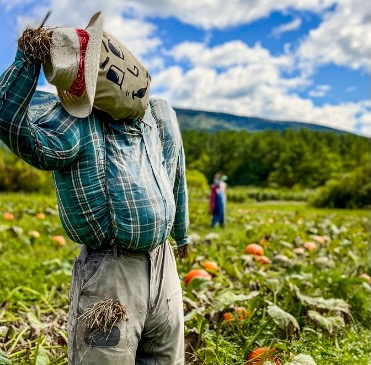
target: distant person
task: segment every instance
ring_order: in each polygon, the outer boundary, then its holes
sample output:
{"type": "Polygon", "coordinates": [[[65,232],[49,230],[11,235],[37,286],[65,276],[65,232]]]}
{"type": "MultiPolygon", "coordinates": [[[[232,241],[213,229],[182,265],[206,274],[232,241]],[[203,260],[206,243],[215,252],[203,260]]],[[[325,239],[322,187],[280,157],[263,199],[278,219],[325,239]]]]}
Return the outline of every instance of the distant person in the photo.
{"type": "Polygon", "coordinates": [[[0,139],[18,156],[36,168],[53,171],[54,182],[57,194],[59,212],[63,227],[70,238],[81,245],[80,255],[75,261],[71,285],[68,325],[68,364],[125,365],[143,364],[184,365],[184,326],[182,292],[173,251],[168,239],[170,234],[176,242],[178,256],[185,257],[187,249],[188,210],[184,152],[176,114],[166,101],[148,97],[150,76],[142,64],[118,41],[103,31],[102,16],[98,12],[91,19],[86,29],[62,28],[40,28],[36,30],[26,30],[20,39],[15,61],[0,78],[0,139]],[[47,81],[57,87],[60,102],[36,120],[30,121],[29,105],[38,81],[42,63],[47,81]]]}
{"type": "Polygon", "coordinates": [[[214,228],[218,223],[223,229],[225,226],[225,221],[226,199],[226,190],[227,186],[226,182],[227,178],[222,172],[217,172],[214,177],[213,182],[211,186],[210,203],[210,213],[212,214],[212,218],[211,227],[214,228]]]}

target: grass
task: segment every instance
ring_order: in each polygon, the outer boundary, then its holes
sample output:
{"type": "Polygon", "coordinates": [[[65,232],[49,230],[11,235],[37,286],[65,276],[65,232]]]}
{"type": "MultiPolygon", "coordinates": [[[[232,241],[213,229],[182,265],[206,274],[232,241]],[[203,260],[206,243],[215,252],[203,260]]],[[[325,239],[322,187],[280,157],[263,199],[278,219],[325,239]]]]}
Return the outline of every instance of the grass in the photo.
{"type": "MultiPolygon", "coordinates": [[[[282,363],[293,362],[292,357],[306,355],[319,365],[370,365],[370,286],[360,274],[370,274],[369,247],[370,229],[369,212],[365,210],[321,210],[307,207],[305,203],[289,202],[228,202],[226,229],[209,229],[208,200],[190,197],[190,234],[192,241],[187,258],[177,263],[181,280],[191,269],[202,268],[205,261],[214,261],[220,269],[212,272],[212,280],[195,279],[183,287],[185,313],[187,364],[246,364],[247,355],[256,347],[267,346],[276,348],[282,363]],[[252,242],[261,244],[272,264],[266,265],[259,264],[254,256],[244,254],[245,245],[252,242]],[[299,252],[307,241],[316,242],[316,250],[299,252]],[[243,307],[247,314],[240,318],[238,307],[243,307]],[[233,319],[225,322],[223,315],[230,312],[233,319]]],[[[14,364],[67,364],[65,326],[68,307],[68,291],[73,259],[77,255],[79,246],[68,239],[60,224],[54,196],[11,194],[2,194],[0,198],[0,264],[1,268],[0,289],[0,351],[14,364]],[[52,239],[56,234],[66,237],[66,244],[62,246],[52,239]],[[14,220],[8,220],[2,215],[6,212],[14,214],[14,220]],[[45,218],[37,218],[37,213],[43,213],[45,218]]]]}

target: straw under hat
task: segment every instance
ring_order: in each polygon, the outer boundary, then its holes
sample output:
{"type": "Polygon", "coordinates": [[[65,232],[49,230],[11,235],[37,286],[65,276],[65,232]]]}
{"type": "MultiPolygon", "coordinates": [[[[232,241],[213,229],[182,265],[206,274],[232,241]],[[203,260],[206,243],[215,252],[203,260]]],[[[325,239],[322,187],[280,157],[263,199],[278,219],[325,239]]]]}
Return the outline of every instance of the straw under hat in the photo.
{"type": "Polygon", "coordinates": [[[91,113],[94,101],[98,73],[103,30],[103,19],[101,11],[93,15],[85,29],[81,29],[61,27],[53,28],[50,50],[50,56],[43,64],[45,76],[49,83],[55,85],[62,104],[68,113],[76,117],[81,118],[87,117],[91,113]]]}

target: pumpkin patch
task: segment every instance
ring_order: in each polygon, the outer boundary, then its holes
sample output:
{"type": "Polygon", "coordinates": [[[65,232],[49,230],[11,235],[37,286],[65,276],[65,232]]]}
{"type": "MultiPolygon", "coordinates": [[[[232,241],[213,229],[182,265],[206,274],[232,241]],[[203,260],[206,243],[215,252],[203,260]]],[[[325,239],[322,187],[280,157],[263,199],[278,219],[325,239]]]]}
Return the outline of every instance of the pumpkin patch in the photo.
{"type": "MultiPolygon", "coordinates": [[[[371,269],[367,254],[370,226],[367,211],[316,210],[300,203],[251,204],[228,201],[227,226],[223,229],[210,230],[207,202],[194,196],[190,196],[190,235],[192,239],[186,258],[176,260],[183,293],[185,351],[186,365],[367,365],[371,349],[369,319],[371,314],[370,277],[371,269]]],[[[0,197],[1,220],[0,225],[0,265],[2,272],[0,291],[1,312],[0,338],[7,336],[6,342],[0,340],[0,358],[5,357],[15,364],[47,364],[63,365],[67,363],[66,335],[68,294],[73,264],[81,246],[67,239],[59,222],[55,200],[42,196],[28,199],[23,196],[7,194],[0,197]],[[45,212],[45,218],[36,218],[37,212],[45,212]],[[4,212],[12,213],[13,219],[6,219],[4,212]]],[[[228,194],[234,194],[230,187],[228,194]]]]}

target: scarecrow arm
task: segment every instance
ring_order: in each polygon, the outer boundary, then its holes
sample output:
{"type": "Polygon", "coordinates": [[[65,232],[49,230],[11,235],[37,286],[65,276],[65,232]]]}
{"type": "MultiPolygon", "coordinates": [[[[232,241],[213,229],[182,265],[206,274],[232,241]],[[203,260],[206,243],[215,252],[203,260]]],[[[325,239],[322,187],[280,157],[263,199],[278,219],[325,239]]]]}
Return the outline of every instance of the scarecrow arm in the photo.
{"type": "Polygon", "coordinates": [[[57,117],[55,109],[47,113],[32,123],[28,114],[30,101],[35,91],[40,72],[41,62],[36,60],[30,64],[23,51],[19,48],[14,63],[0,77],[0,138],[15,154],[28,163],[37,168],[44,170],[57,170],[71,163],[76,157],[79,150],[79,141],[80,133],[76,119],[61,111],[57,117]]]}
{"type": "Polygon", "coordinates": [[[181,148],[178,159],[175,182],[173,191],[176,207],[176,212],[174,221],[171,233],[171,235],[175,240],[177,244],[179,253],[185,250],[188,242],[187,234],[187,230],[189,222],[188,213],[188,200],[186,179],[185,170],[185,163],[183,145],[181,148]]]}

